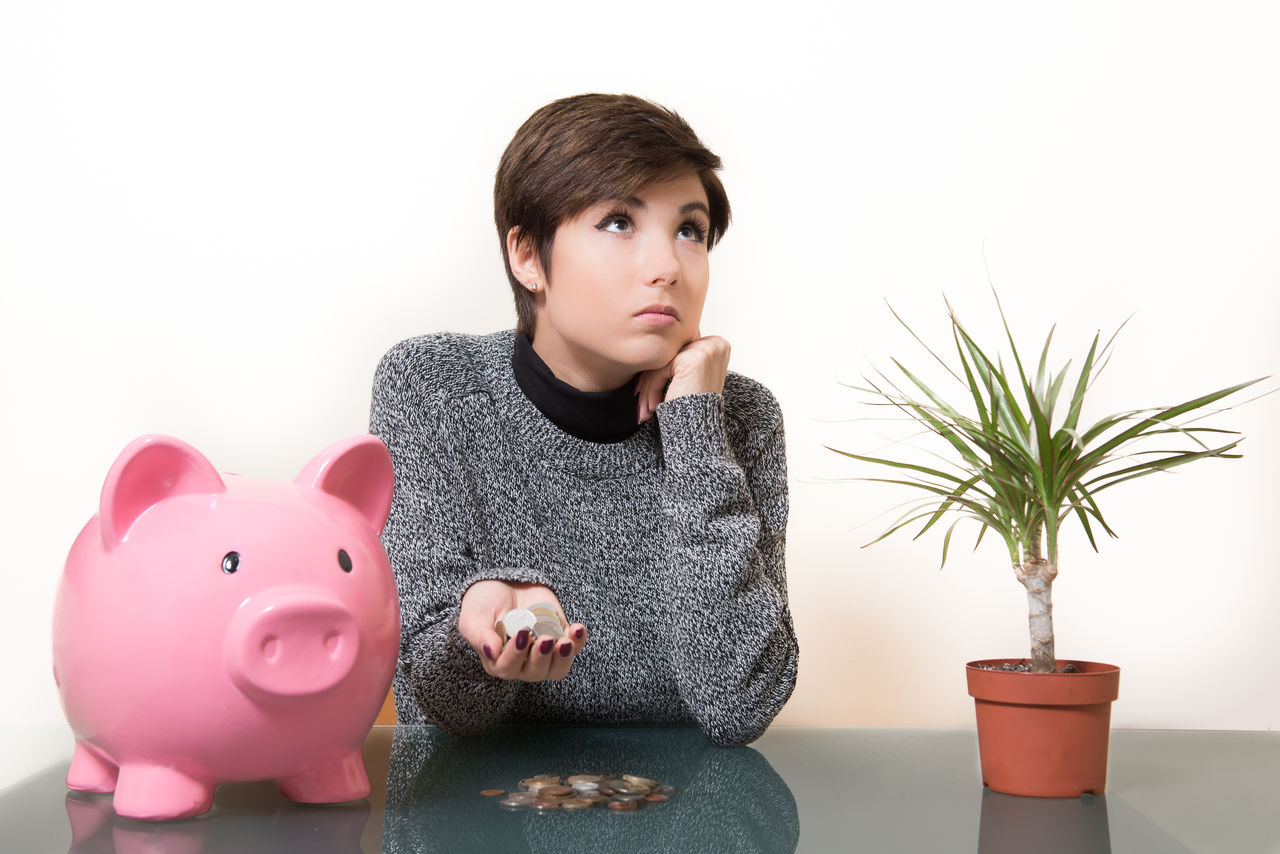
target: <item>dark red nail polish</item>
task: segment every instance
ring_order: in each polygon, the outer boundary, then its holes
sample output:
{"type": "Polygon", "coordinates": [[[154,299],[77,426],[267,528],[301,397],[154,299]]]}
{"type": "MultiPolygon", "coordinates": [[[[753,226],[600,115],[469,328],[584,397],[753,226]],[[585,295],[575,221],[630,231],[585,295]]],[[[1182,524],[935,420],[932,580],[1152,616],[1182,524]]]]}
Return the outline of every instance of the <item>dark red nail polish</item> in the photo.
{"type": "Polygon", "coordinates": [[[581,640],[584,636],[585,632],[584,628],[580,627],[575,630],[574,635],[574,639],[581,640]]]}
{"type": "Polygon", "coordinates": [[[541,654],[546,654],[550,653],[554,644],[554,640],[550,638],[547,638],[542,641],[540,648],[541,654]]]}
{"type": "Polygon", "coordinates": [[[483,652],[486,658],[487,658],[491,661],[495,660],[491,650],[488,645],[483,645],[483,652]]]}
{"type": "Polygon", "coordinates": [[[516,646],[517,650],[522,651],[527,647],[530,639],[530,633],[528,629],[521,629],[516,636],[516,646]]]}
{"type": "Polygon", "coordinates": [[[559,654],[563,657],[568,657],[571,655],[573,648],[572,644],[565,644],[560,647],[559,654]]]}

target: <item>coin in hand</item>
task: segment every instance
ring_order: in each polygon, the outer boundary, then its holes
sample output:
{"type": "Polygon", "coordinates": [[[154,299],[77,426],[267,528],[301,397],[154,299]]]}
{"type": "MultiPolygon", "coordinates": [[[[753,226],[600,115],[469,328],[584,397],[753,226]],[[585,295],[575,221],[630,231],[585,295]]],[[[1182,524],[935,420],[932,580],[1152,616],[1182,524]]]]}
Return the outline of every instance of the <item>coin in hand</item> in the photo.
{"type": "Polygon", "coordinates": [[[508,638],[525,629],[529,630],[532,636],[538,637],[563,638],[567,627],[553,604],[549,602],[538,602],[522,608],[511,609],[493,626],[500,637],[501,644],[505,646],[508,638]]]}

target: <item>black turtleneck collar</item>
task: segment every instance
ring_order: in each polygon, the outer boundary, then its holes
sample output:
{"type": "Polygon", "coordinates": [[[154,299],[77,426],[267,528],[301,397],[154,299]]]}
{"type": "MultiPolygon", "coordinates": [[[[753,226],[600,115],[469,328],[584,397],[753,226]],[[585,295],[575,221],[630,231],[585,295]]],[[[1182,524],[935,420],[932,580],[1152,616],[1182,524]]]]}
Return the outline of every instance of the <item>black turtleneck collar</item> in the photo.
{"type": "Polygon", "coordinates": [[[624,440],[638,430],[637,415],[638,404],[635,393],[638,375],[618,389],[601,392],[582,391],[557,378],[533,348],[531,341],[525,333],[517,332],[512,363],[516,382],[526,396],[542,413],[562,430],[578,438],[599,443],[612,443],[624,440]]]}

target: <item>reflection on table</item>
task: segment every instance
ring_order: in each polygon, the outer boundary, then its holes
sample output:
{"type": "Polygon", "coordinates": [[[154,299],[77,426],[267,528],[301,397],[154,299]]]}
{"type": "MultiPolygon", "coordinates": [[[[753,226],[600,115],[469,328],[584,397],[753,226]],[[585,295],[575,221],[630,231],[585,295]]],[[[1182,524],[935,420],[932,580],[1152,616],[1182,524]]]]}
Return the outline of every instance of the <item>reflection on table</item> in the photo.
{"type": "Polygon", "coordinates": [[[1280,733],[1114,731],[1106,796],[1063,800],[1022,799],[982,790],[975,733],[971,730],[773,728],[749,748],[718,749],[690,728],[511,728],[482,739],[457,740],[429,727],[375,727],[363,746],[373,790],[367,801],[329,806],[299,806],[284,799],[271,783],[224,784],[217,789],[212,810],[204,817],[150,824],[115,816],[109,795],[68,794],[64,783],[73,744],[69,733],[62,761],[0,792],[0,852],[158,854],[419,852],[668,852],[729,851],[903,854],[1006,854],[1032,852],[1039,854],[1280,854],[1280,733]],[[538,814],[505,812],[481,789],[512,789],[526,776],[584,771],[631,773],[667,782],[677,789],[671,800],[628,814],[593,812],[538,814]]]}
{"type": "Polygon", "coordinates": [[[540,728],[508,728],[482,738],[458,739],[431,728],[406,728],[396,732],[387,780],[382,850],[389,852],[452,852],[468,850],[504,852],[739,852],[790,854],[796,850],[799,830],[796,802],[787,786],[761,754],[749,747],[718,748],[694,728],[540,728]],[[545,814],[501,809],[496,799],[478,794],[485,789],[516,790],[521,779],[541,774],[567,775],[600,772],[637,775],[676,787],[669,802],[646,804],[634,813],[618,813],[598,806],[578,812],[545,814]]]}
{"type": "Polygon", "coordinates": [[[318,807],[293,804],[283,799],[271,783],[224,786],[218,790],[214,810],[200,818],[156,823],[120,818],[112,809],[110,796],[68,792],[64,801],[72,838],[68,854],[270,854],[281,852],[312,852],[316,854],[362,854],[362,836],[372,811],[368,801],[318,807]]]}
{"type": "Polygon", "coordinates": [[[983,791],[979,831],[978,854],[1082,854],[1111,854],[1106,795],[1064,799],[1025,798],[983,791]]]}

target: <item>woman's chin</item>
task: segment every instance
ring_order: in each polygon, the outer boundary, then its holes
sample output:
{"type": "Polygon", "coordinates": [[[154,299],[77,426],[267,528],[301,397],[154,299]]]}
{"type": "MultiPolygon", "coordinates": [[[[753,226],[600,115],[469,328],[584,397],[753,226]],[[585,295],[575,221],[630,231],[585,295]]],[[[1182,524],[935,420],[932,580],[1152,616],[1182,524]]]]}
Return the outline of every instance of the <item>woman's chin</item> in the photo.
{"type": "Polygon", "coordinates": [[[630,371],[638,373],[662,368],[670,364],[685,343],[676,336],[666,336],[646,335],[628,339],[624,338],[615,339],[607,349],[603,347],[597,352],[619,365],[625,365],[630,371]]]}
{"type": "Polygon", "coordinates": [[[664,349],[639,356],[630,362],[636,372],[642,372],[659,369],[668,365],[679,351],[679,348],[664,348],[664,349]]]}

